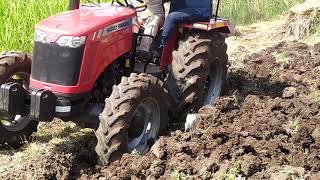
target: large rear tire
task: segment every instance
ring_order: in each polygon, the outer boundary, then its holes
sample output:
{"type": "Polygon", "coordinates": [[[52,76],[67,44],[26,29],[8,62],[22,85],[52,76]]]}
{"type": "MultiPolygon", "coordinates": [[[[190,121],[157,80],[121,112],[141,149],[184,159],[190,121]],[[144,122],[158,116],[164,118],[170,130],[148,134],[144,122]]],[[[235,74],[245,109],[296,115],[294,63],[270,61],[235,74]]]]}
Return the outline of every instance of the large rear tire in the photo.
{"type": "MultiPolygon", "coordinates": [[[[24,142],[29,140],[30,136],[33,132],[37,131],[38,122],[30,120],[29,116],[23,116],[19,115],[9,116],[2,113],[0,116],[0,146],[17,148],[24,144],[24,142]]],[[[0,84],[11,82],[15,82],[23,85],[27,90],[29,85],[29,79],[31,68],[31,58],[23,53],[13,52],[8,53],[4,53],[0,55],[0,84]]]]}
{"type": "Polygon", "coordinates": [[[144,154],[149,150],[150,146],[162,131],[166,129],[168,121],[168,111],[167,94],[163,86],[163,82],[156,78],[150,75],[142,73],[143,74],[131,74],[129,78],[123,77],[121,82],[118,86],[114,86],[111,96],[105,100],[105,106],[104,110],[100,116],[100,123],[99,127],[95,133],[98,140],[96,151],[102,164],[105,165],[112,161],[120,159],[123,154],[127,152],[135,152],[140,154],[144,154]]]}
{"type": "Polygon", "coordinates": [[[168,90],[172,100],[171,105],[172,114],[174,119],[180,122],[184,120],[188,112],[195,112],[204,105],[212,105],[223,90],[226,80],[228,64],[227,46],[225,42],[225,38],[219,33],[202,31],[200,30],[191,30],[190,32],[183,35],[179,42],[179,46],[177,50],[173,52],[173,61],[171,67],[169,65],[169,75],[166,81],[166,87],[168,90]]]}

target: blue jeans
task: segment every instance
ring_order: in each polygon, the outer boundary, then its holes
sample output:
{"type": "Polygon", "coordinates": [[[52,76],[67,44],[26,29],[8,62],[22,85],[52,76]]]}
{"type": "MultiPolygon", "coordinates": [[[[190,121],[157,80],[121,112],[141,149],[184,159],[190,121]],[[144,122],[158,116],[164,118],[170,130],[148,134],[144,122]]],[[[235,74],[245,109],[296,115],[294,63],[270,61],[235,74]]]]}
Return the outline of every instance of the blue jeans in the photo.
{"type": "Polygon", "coordinates": [[[204,15],[203,10],[204,9],[198,8],[187,8],[185,9],[180,9],[176,11],[169,13],[169,14],[166,18],[164,24],[161,38],[161,42],[160,46],[161,48],[164,47],[165,44],[173,31],[177,24],[186,23],[193,23],[201,21],[207,21],[210,19],[210,15],[204,15]]]}

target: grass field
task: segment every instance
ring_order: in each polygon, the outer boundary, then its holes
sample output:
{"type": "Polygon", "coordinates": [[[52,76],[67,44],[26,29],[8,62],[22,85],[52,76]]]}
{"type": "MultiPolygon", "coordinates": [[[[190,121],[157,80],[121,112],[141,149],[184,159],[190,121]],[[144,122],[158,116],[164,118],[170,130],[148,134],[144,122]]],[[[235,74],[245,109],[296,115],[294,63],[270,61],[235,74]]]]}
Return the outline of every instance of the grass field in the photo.
{"type": "MultiPolygon", "coordinates": [[[[33,41],[34,25],[42,19],[67,9],[68,0],[12,0],[10,1],[0,0],[0,51],[9,50],[18,50],[26,52],[32,52],[33,41]]],[[[237,24],[245,24],[261,20],[267,20],[275,17],[283,12],[296,3],[304,0],[221,0],[221,15],[231,19],[231,21],[237,24]]]]}
{"type": "MultiPolygon", "coordinates": [[[[268,20],[276,18],[283,13],[293,6],[298,3],[304,2],[306,0],[220,0],[221,7],[220,8],[221,16],[227,17],[229,19],[234,23],[239,24],[247,24],[263,20],[268,20]]],[[[218,0],[213,0],[216,1],[218,0]]]]}
{"type": "Polygon", "coordinates": [[[7,1],[1,0],[0,3],[0,51],[7,50],[19,50],[27,52],[32,52],[33,39],[34,25],[42,19],[67,9],[68,0],[15,0],[7,1]]]}

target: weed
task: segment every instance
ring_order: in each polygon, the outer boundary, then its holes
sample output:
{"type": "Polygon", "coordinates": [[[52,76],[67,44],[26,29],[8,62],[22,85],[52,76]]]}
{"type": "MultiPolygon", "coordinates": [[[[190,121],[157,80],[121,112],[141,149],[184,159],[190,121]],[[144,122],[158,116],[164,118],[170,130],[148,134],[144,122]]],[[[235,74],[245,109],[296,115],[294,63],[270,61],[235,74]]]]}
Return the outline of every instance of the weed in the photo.
{"type": "Polygon", "coordinates": [[[274,77],[279,75],[280,73],[278,68],[277,67],[273,67],[275,68],[272,68],[270,72],[271,76],[273,76],[274,77]]]}
{"type": "Polygon", "coordinates": [[[213,174],[211,172],[207,172],[202,176],[202,180],[209,180],[213,179],[213,174]]]}
{"type": "Polygon", "coordinates": [[[171,175],[171,179],[174,180],[182,180],[186,179],[187,175],[183,172],[181,170],[181,172],[177,170],[174,170],[171,175]]]}
{"type": "Polygon", "coordinates": [[[318,90],[313,90],[309,93],[308,98],[309,98],[313,101],[318,102],[320,102],[320,91],[318,90]]]}
{"type": "Polygon", "coordinates": [[[227,171],[229,172],[224,172],[220,173],[220,175],[216,178],[219,180],[235,180],[236,178],[241,177],[242,172],[241,167],[241,166],[240,162],[238,162],[234,164],[232,168],[227,171]]]}
{"type": "Polygon", "coordinates": [[[301,120],[300,117],[295,117],[294,119],[289,122],[291,126],[292,129],[297,132],[299,129],[301,125],[300,124],[301,120]]]}
{"type": "Polygon", "coordinates": [[[275,60],[278,64],[282,65],[285,65],[290,63],[290,59],[285,53],[279,52],[275,52],[272,54],[275,58],[275,60]]]}

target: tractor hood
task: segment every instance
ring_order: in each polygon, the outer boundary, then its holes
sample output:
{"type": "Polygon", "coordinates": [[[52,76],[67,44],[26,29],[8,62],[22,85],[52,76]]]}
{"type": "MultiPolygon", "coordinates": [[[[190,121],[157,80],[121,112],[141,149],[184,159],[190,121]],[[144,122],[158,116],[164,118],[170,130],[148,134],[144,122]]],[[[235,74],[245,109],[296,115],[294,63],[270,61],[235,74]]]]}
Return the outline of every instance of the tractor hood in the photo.
{"type": "Polygon", "coordinates": [[[55,42],[58,38],[65,35],[68,36],[80,36],[87,35],[109,25],[116,23],[121,21],[130,19],[135,16],[135,11],[131,9],[125,7],[115,6],[110,6],[106,7],[84,8],[61,13],[50,17],[40,22],[36,25],[36,29],[45,32],[49,38],[51,42],[55,42]]]}

